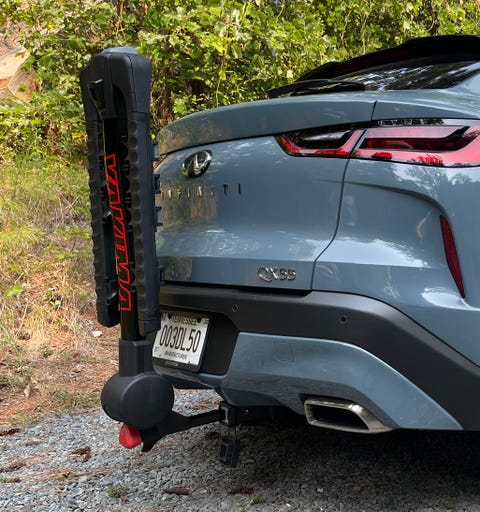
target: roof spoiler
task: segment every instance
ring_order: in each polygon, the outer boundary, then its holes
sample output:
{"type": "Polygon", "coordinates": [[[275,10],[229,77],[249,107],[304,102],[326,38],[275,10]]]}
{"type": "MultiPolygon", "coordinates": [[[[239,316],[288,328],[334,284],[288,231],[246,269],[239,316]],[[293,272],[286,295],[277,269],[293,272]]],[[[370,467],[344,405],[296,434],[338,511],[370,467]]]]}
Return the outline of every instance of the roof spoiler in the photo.
{"type": "Polygon", "coordinates": [[[420,58],[443,55],[451,57],[464,55],[474,60],[480,60],[480,36],[463,34],[461,35],[448,35],[424,37],[411,39],[398,46],[370,53],[341,62],[330,62],[322,65],[300,76],[297,81],[325,78],[333,78],[373,67],[385,65],[399,61],[415,58],[420,58]]]}

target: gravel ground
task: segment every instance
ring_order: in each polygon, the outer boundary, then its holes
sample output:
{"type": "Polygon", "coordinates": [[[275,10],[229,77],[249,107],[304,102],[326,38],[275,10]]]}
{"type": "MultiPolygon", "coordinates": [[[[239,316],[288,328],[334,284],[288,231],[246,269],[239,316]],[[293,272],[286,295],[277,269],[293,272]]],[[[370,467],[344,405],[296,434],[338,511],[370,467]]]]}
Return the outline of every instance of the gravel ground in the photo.
{"type": "MultiPolygon", "coordinates": [[[[323,430],[299,423],[267,424],[240,427],[242,451],[237,469],[224,468],[218,461],[219,443],[226,430],[222,425],[214,424],[171,435],[159,442],[150,453],[121,449],[117,443],[118,425],[97,410],[60,417],[52,417],[33,427],[0,437],[0,510],[17,511],[31,510],[36,512],[49,511],[212,511],[412,511],[419,512],[456,511],[480,512],[480,436],[475,433],[392,432],[388,434],[365,436],[323,430]]],[[[178,393],[175,410],[191,413],[213,406],[217,396],[208,391],[178,393]]]]}

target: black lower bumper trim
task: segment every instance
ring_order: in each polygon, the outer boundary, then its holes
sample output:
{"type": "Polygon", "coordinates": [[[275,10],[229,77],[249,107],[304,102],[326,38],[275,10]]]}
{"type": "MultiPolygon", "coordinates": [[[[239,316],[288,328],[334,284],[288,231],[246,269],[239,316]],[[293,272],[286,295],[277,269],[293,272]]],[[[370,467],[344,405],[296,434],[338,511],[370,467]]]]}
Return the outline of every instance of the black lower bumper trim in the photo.
{"type": "MultiPolygon", "coordinates": [[[[327,292],[311,292],[304,296],[284,295],[218,288],[168,285],[162,288],[160,299],[162,309],[174,308],[223,315],[241,332],[325,339],[340,341],[362,348],[382,360],[415,384],[453,416],[467,430],[480,430],[480,410],[474,406],[480,397],[480,368],[404,314],[389,305],[370,298],[350,294],[327,292]]],[[[229,354],[223,356],[230,360],[234,347],[230,343],[225,349],[229,354]]]]}

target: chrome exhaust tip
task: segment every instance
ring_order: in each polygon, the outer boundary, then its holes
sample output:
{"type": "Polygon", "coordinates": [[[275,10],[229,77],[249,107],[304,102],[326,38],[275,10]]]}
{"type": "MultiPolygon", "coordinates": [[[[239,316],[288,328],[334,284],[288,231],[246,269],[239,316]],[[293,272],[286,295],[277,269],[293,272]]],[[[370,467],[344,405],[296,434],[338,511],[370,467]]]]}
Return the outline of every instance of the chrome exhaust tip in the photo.
{"type": "Polygon", "coordinates": [[[356,403],[340,399],[333,398],[311,397],[306,400],[304,405],[307,422],[314,426],[333,429],[343,431],[359,433],[380,433],[392,430],[392,428],[386,426],[375,416],[364,407],[356,403]]]}

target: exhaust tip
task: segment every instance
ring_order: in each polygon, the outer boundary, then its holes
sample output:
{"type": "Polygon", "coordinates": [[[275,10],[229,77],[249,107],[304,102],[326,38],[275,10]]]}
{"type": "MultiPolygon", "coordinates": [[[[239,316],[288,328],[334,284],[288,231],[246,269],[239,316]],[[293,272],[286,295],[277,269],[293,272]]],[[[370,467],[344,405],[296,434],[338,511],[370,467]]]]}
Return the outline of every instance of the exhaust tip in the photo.
{"type": "Polygon", "coordinates": [[[307,422],[313,426],[358,433],[380,433],[392,430],[391,428],[383,424],[380,420],[364,407],[356,403],[340,399],[333,398],[311,397],[306,400],[304,405],[307,422]]]}

